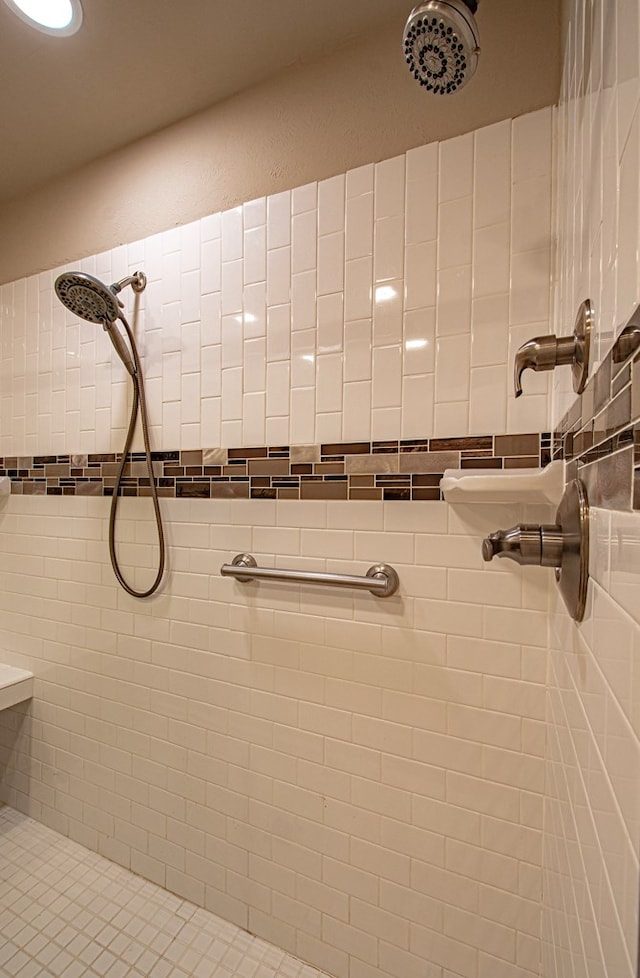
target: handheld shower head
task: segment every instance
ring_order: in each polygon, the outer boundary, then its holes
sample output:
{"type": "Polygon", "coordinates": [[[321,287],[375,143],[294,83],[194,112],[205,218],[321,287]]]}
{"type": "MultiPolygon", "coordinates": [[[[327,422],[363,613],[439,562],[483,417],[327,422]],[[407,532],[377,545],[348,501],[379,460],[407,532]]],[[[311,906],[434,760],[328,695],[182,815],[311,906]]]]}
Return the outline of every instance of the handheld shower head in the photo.
{"type": "Polygon", "coordinates": [[[120,304],[113,290],[96,278],[86,273],[76,271],[61,274],[56,280],[55,285],[56,293],[63,304],[75,315],[87,321],[106,326],[120,317],[120,304]]]}
{"type": "Polygon", "coordinates": [[[74,271],[61,274],[55,281],[55,290],[60,300],[71,312],[87,321],[103,325],[106,329],[108,324],[121,317],[121,304],[116,296],[125,286],[131,285],[135,293],[141,293],[146,285],[146,276],[140,271],[108,286],[90,274],[74,271]]]}
{"type": "Polygon", "coordinates": [[[146,285],[146,277],[142,271],[108,286],[93,276],[82,272],[75,271],[61,274],[56,280],[54,287],[57,295],[65,307],[80,318],[103,326],[124,365],[133,378],[136,374],[135,364],[122,336],[114,324],[116,320],[122,318],[121,304],[116,295],[124,287],[130,284],[136,293],[142,292],[146,285]]]}
{"type": "Polygon", "coordinates": [[[129,284],[136,293],[142,292],[146,286],[146,275],[139,271],[109,286],[87,273],[74,271],[61,274],[55,281],[55,291],[64,306],[81,319],[102,325],[132,379],[133,395],[130,419],[124,447],[111,493],[111,503],[109,521],[109,549],[112,566],[118,582],[131,596],[145,598],[156,592],[163,578],[165,566],[165,543],[155,475],[153,467],[142,369],[133,332],[122,310],[123,306],[116,295],[129,284]],[[144,590],[137,590],[128,583],[121,570],[116,550],[115,530],[118,501],[121,494],[123,477],[130,458],[130,452],[139,412],[140,415],[146,462],[158,536],[159,557],[157,574],[152,584],[144,590]],[[115,320],[120,320],[130,346],[128,346],[115,320]]]}
{"type": "Polygon", "coordinates": [[[464,86],[473,75],[477,67],[479,51],[477,26],[474,16],[477,6],[476,0],[427,0],[413,9],[406,23],[403,39],[405,58],[413,76],[429,92],[441,95],[451,94],[464,86]]]}

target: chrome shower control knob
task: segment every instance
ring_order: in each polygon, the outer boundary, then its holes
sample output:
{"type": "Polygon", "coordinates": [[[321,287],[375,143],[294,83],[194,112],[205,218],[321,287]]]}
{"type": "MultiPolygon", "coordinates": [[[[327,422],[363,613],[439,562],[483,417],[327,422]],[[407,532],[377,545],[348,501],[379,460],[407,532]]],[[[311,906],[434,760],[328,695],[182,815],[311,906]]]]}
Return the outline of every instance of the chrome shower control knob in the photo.
{"type": "Polygon", "coordinates": [[[556,515],[556,523],[552,525],[528,524],[519,524],[507,530],[499,530],[489,534],[482,542],[482,558],[489,563],[495,556],[508,558],[521,565],[534,565],[554,567],[564,601],[573,619],[581,622],[585,611],[588,575],[589,529],[589,508],[585,487],[579,480],[575,480],[567,486],[556,515]]]}
{"type": "Polygon", "coordinates": [[[561,528],[556,526],[543,526],[536,524],[519,524],[507,530],[500,530],[491,534],[483,541],[482,548],[483,560],[490,561],[495,556],[509,558],[521,565],[534,565],[559,566],[556,562],[561,557],[562,549],[558,549],[558,534],[561,539],[561,528]]]}

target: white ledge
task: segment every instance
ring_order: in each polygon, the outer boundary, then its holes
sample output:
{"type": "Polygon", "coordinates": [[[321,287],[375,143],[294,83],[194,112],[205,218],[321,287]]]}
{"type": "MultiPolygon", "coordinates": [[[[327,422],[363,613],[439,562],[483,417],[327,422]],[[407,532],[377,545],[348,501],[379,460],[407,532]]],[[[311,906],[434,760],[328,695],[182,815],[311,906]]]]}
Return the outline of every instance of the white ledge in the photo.
{"type": "Polygon", "coordinates": [[[510,502],[559,504],[564,490],[564,462],[555,460],[544,468],[502,469],[450,469],[445,471],[439,485],[447,502],[510,502]]]}
{"type": "Polygon", "coordinates": [[[33,693],[33,684],[34,678],[31,672],[11,666],[0,664],[0,710],[6,709],[32,697],[33,693]]]}

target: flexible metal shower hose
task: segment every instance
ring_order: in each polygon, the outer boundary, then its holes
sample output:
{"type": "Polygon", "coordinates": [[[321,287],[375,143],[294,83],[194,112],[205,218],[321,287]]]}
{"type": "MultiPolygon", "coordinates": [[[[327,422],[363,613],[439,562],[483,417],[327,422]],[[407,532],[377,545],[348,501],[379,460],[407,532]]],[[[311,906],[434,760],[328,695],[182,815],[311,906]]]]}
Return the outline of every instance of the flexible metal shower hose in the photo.
{"type": "Polygon", "coordinates": [[[152,464],[145,392],[141,366],[133,333],[125,317],[121,314],[120,319],[124,326],[130,343],[136,373],[132,377],[134,393],[129,424],[122,457],[116,477],[111,504],[109,522],[109,549],[112,566],[116,577],[121,586],[132,596],[142,598],[150,596],[158,589],[164,573],[165,563],[165,543],[155,477],[152,464]],[[120,487],[134,433],[139,407],[140,412],[146,462],[149,478],[157,530],[159,553],[159,565],[155,579],[148,589],[141,591],[136,590],[127,583],[120,569],[115,546],[115,527],[120,487]]]}

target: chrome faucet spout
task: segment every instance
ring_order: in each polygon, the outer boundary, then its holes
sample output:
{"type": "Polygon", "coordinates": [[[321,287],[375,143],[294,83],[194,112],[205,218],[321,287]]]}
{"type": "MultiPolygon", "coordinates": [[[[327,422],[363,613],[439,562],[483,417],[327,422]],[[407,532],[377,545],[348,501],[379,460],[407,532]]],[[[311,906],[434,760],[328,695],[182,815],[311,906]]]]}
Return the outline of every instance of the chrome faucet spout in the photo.
{"type": "Polygon", "coordinates": [[[522,395],[522,375],[527,368],[536,371],[549,371],[560,365],[572,365],[574,390],[579,394],[583,391],[587,381],[589,361],[589,341],[593,318],[593,307],[588,299],[580,305],[573,335],[568,337],[557,337],[553,334],[531,338],[517,350],[514,360],[514,391],[516,399],[522,395]]]}
{"type": "Polygon", "coordinates": [[[554,334],[531,339],[521,346],[517,352],[514,362],[514,382],[515,396],[519,397],[523,393],[521,381],[522,374],[527,368],[536,371],[547,371],[552,370],[558,365],[570,364],[574,362],[576,355],[576,341],[574,337],[566,338],[557,338],[554,334]]]}
{"type": "Polygon", "coordinates": [[[516,399],[523,394],[522,381],[522,375],[526,369],[531,369],[535,371],[552,369],[555,364],[554,350],[555,346],[555,336],[548,337],[536,337],[526,342],[518,349],[514,361],[514,390],[516,399]],[[551,347],[548,341],[554,341],[551,347]]]}

